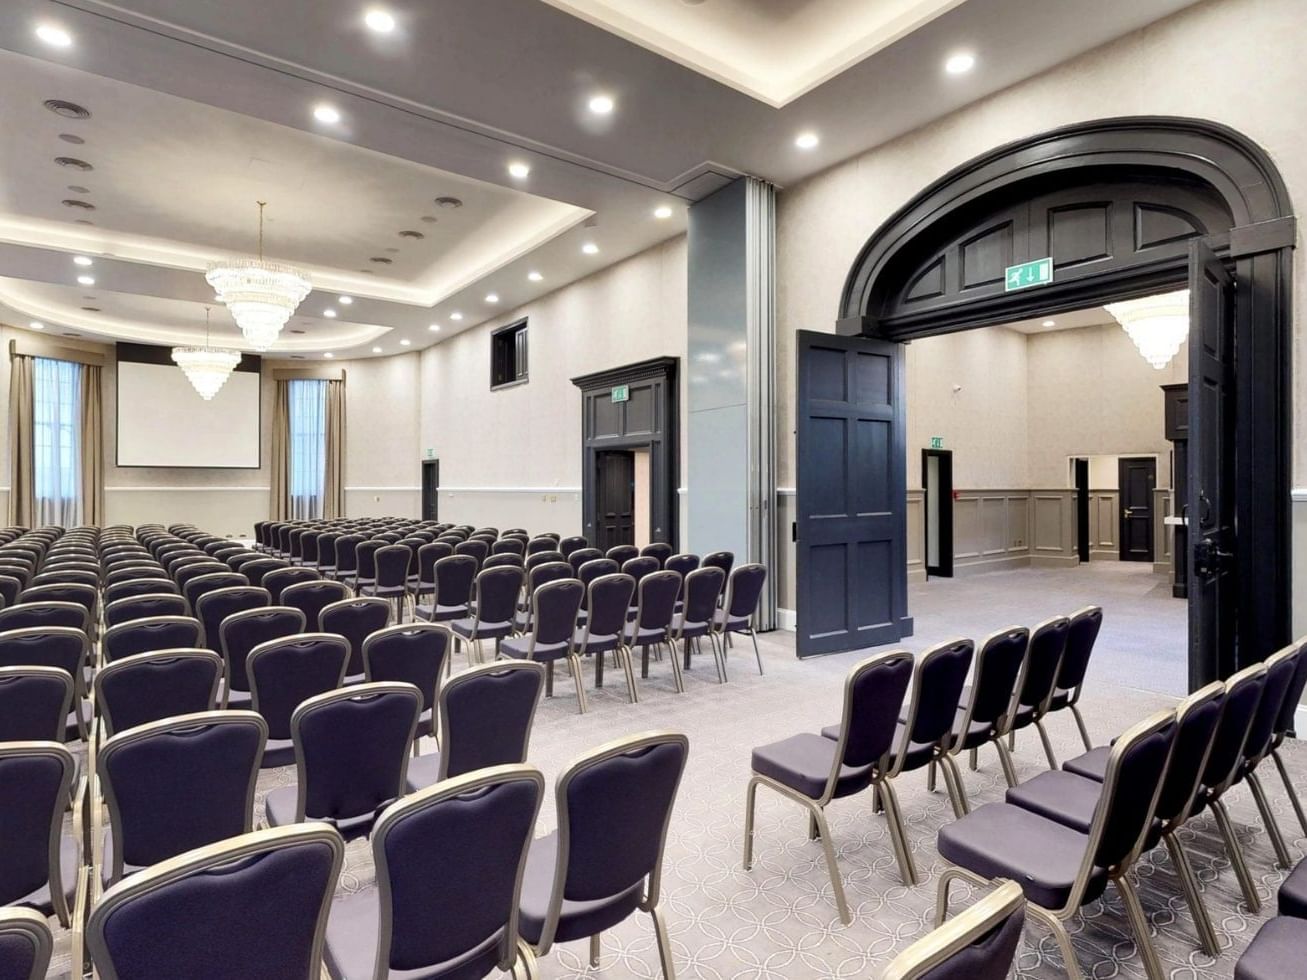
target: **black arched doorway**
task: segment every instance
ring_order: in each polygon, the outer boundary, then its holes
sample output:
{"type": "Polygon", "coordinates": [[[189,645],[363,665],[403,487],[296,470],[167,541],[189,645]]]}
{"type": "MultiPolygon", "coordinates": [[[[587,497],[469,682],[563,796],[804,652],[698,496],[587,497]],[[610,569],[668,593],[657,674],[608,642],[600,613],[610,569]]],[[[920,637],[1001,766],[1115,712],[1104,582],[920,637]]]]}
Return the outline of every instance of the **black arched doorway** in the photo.
{"type": "Polygon", "coordinates": [[[1289,638],[1290,260],[1295,228],[1286,190],[1269,158],[1253,143],[1223,126],[1187,118],[1126,118],[1076,125],[998,148],[937,180],[885,223],[864,246],[845,283],[836,335],[800,332],[797,381],[798,634],[800,655],[888,643],[913,631],[907,603],[905,449],[902,342],[910,339],[1057,313],[1186,286],[1191,290],[1190,467],[1190,681],[1195,687],[1267,655],[1289,638]],[[1052,256],[1055,280],[1036,289],[1005,291],[1005,267],[1052,256]]]}

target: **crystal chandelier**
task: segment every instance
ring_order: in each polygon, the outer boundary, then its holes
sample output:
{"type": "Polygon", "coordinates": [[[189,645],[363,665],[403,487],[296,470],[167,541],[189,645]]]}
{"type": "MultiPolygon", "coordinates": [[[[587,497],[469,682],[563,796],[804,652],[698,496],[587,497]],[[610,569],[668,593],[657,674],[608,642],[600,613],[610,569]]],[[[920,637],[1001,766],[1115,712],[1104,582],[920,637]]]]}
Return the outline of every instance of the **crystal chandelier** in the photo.
{"type": "Polygon", "coordinates": [[[209,266],[205,278],[215,291],[219,300],[226,305],[247,341],[257,350],[264,351],[273,345],[290,317],[312,288],[306,275],[293,267],[263,260],[263,213],[267,202],[259,201],[259,220],[258,258],[238,258],[216,262],[209,266]]]}
{"type": "Polygon", "coordinates": [[[171,356],[203,399],[207,401],[212,399],[222,387],[242,358],[238,351],[212,347],[209,342],[209,308],[206,306],[206,333],[204,347],[181,347],[172,349],[171,356]]]}
{"type": "Polygon", "coordinates": [[[1187,289],[1174,292],[1106,305],[1107,312],[1119,322],[1145,359],[1157,370],[1163,370],[1189,336],[1189,294],[1187,289]]]}

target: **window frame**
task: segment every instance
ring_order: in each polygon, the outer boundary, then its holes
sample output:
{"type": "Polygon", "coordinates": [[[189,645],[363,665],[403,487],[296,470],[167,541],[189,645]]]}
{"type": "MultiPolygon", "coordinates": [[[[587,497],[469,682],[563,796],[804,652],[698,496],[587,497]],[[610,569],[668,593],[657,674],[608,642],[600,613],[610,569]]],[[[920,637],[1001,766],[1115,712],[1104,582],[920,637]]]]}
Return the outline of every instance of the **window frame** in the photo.
{"type": "Polygon", "coordinates": [[[509,388],[528,383],[530,358],[529,353],[529,317],[524,317],[491,331],[490,342],[490,390],[494,391],[509,388]],[[509,380],[498,382],[496,380],[501,347],[505,344],[505,338],[509,337],[512,344],[513,365],[516,373],[518,352],[516,338],[520,334],[523,339],[521,344],[522,370],[509,380]]]}

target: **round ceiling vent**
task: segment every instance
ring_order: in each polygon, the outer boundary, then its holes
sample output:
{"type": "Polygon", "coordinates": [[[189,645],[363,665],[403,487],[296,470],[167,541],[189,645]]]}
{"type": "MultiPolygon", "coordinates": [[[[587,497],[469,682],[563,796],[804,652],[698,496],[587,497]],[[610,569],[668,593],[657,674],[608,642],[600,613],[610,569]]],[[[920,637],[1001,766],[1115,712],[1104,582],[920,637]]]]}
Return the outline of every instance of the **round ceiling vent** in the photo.
{"type": "Polygon", "coordinates": [[[302,335],[306,333],[306,331],[302,329],[293,329],[289,331],[291,334],[302,335]]]}
{"type": "Polygon", "coordinates": [[[101,312],[101,308],[92,306],[82,306],[81,309],[88,312],[94,312],[96,313],[101,312]]]}
{"type": "Polygon", "coordinates": [[[420,240],[425,238],[425,234],[419,231],[413,230],[403,230],[398,233],[399,237],[416,240],[420,240]]]}
{"type": "Polygon", "coordinates": [[[67,185],[67,189],[73,193],[84,194],[89,193],[89,188],[79,185],[67,185]]]}
{"type": "Polygon", "coordinates": [[[358,270],[361,274],[371,275],[375,275],[375,270],[364,268],[358,270]]]}
{"type": "Polygon", "coordinates": [[[71,168],[85,172],[95,169],[89,162],[73,157],[60,156],[55,158],[54,162],[62,167],[71,168]]]}
{"type": "Polygon", "coordinates": [[[84,138],[71,133],[62,133],[58,138],[63,141],[75,145],[81,145],[85,143],[84,138]]]}
{"type": "Polygon", "coordinates": [[[75,223],[81,225],[86,225],[90,226],[95,224],[93,221],[86,219],[76,219],[75,223]]]}
{"type": "Polygon", "coordinates": [[[89,110],[75,103],[58,99],[49,99],[44,101],[43,105],[50,111],[65,118],[80,119],[90,118],[91,114],[89,110]]]}
{"type": "Polygon", "coordinates": [[[81,338],[82,334],[75,332],[64,332],[62,335],[66,337],[75,338],[81,338]]]}
{"type": "Polygon", "coordinates": [[[370,262],[380,264],[391,264],[393,261],[390,257],[374,256],[369,259],[370,262]]]}
{"type": "Polygon", "coordinates": [[[425,223],[432,224],[438,221],[437,217],[433,215],[423,215],[420,220],[425,223]]]}
{"type": "Polygon", "coordinates": [[[91,211],[96,209],[95,205],[86,201],[78,199],[65,199],[61,202],[65,207],[76,208],[91,211]]]}
{"type": "Polygon", "coordinates": [[[447,209],[456,209],[463,206],[463,201],[455,197],[447,196],[435,198],[435,202],[439,207],[447,209]]]}

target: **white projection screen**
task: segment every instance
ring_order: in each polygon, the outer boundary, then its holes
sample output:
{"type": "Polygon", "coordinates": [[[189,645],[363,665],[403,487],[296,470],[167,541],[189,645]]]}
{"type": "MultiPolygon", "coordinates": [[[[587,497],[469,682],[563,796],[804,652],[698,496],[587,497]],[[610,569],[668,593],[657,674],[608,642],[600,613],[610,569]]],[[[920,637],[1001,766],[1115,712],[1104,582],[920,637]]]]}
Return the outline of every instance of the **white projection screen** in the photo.
{"type": "Polygon", "coordinates": [[[256,371],[235,371],[211,402],[200,397],[177,365],[120,360],[117,364],[117,465],[121,467],[234,468],[258,469],[260,462],[260,374],[256,371]]]}

